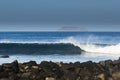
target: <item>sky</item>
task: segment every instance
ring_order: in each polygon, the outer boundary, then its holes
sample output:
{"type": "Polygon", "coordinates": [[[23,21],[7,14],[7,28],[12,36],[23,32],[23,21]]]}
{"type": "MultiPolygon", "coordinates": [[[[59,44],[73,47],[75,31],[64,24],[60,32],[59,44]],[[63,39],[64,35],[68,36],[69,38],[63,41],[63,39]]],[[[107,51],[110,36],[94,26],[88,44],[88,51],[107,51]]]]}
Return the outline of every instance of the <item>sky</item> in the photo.
{"type": "Polygon", "coordinates": [[[120,0],[0,0],[0,31],[120,31],[120,0]]]}

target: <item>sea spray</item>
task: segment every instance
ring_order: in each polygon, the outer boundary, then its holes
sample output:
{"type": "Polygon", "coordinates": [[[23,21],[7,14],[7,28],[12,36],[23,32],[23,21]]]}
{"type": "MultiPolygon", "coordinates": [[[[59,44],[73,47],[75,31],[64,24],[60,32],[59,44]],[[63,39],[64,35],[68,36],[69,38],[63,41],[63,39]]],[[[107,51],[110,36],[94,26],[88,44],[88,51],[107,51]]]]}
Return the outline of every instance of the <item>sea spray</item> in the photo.
{"type": "Polygon", "coordinates": [[[83,44],[84,43],[81,43],[78,41],[73,37],[71,37],[58,41],[61,43],[69,43],[74,44],[74,45],[79,47],[86,52],[89,53],[103,54],[105,54],[107,56],[108,55],[109,56],[113,54],[114,55],[120,55],[120,44],[115,44],[117,45],[113,44],[115,45],[103,45],[90,43],[88,40],[88,42],[83,44]]]}
{"type": "Polygon", "coordinates": [[[120,48],[120,32],[0,32],[0,45],[1,43],[0,49],[1,47],[0,53],[1,55],[5,55],[4,51],[5,53],[9,49],[8,53],[9,52],[12,52],[9,58],[5,59],[1,58],[1,63],[8,62],[12,61],[16,59],[20,61],[21,62],[32,60],[34,60],[38,62],[45,60],[50,61],[54,61],[73,62],[78,61],[82,62],[90,60],[97,62],[101,60],[111,59],[113,60],[118,58],[120,54],[119,52],[120,48]],[[36,48],[36,45],[41,45],[43,49],[47,49],[45,50],[40,50],[40,47],[36,48]],[[4,47],[2,46],[4,45],[12,45],[9,47],[10,46],[4,47]],[[43,53],[42,52],[42,51],[46,51],[47,55],[43,53]],[[56,48],[60,47],[60,49],[59,50],[56,48]],[[58,47],[52,47],[53,45],[58,47]],[[1,48],[7,48],[4,50],[1,48]],[[28,48],[31,46],[32,46],[32,48],[28,48]],[[67,47],[64,46],[68,45],[67,46],[67,47]],[[61,46],[62,43],[62,48],[61,46]],[[45,45],[44,47],[42,46],[45,45]],[[26,46],[28,47],[23,47],[26,46]],[[62,52],[64,51],[65,53],[62,52]],[[49,48],[48,46],[49,44],[49,48]],[[67,54],[66,52],[67,50],[67,54]],[[81,52],[82,50],[82,54],[81,52]],[[45,48],[46,47],[48,48],[45,48]],[[75,51],[72,51],[73,50],[75,51]],[[75,54],[76,53],[78,54],[75,54]]]}

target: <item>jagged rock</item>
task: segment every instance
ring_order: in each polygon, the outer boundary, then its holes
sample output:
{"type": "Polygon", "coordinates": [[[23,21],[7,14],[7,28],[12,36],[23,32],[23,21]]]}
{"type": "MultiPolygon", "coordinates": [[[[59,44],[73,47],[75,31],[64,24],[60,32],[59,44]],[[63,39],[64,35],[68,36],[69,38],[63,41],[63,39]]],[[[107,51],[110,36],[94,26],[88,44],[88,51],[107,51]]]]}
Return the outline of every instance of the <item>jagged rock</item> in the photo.
{"type": "Polygon", "coordinates": [[[28,73],[23,73],[21,77],[24,78],[30,78],[31,74],[31,72],[26,72],[28,73]]]}
{"type": "Polygon", "coordinates": [[[100,65],[105,66],[105,61],[100,61],[99,63],[100,65]]]}
{"type": "Polygon", "coordinates": [[[59,78],[63,76],[63,72],[59,66],[55,63],[51,62],[44,61],[42,62],[41,62],[40,66],[42,74],[41,72],[40,75],[44,77],[50,76],[54,77],[59,78]]]}
{"type": "Polygon", "coordinates": [[[24,67],[25,69],[25,65],[19,64],[19,71],[22,73],[26,72],[25,71],[24,67]]]}
{"type": "Polygon", "coordinates": [[[11,80],[8,78],[1,78],[0,80],[11,80]]]}
{"type": "Polygon", "coordinates": [[[97,74],[97,79],[103,80],[107,80],[105,79],[105,75],[106,74],[102,73],[98,75],[97,74]]]}
{"type": "Polygon", "coordinates": [[[58,69],[59,67],[56,63],[44,61],[42,63],[41,61],[40,67],[43,68],[43,67],[45,68],[52,69],[50,70],[54,69],[58,69]]]}
{"type": "Polygon", "coordinates": [[[113,63],[112,60],[106,60],[105,62],[105,66],[108,67],[113,67],[113,63]]]}
{"type": "Polygon", "coordinates": [[[102,73],[97,75],[97,79],[98,78],[101,80],[115,80],[113,79],[112,78],[112,77],[109,73],[105,72],[102,73]]]}
{"type": "Polygon", "coordinates": [[[75,62],[74,65],[76,67],[80,67],[80,62],[75,62]]]}
{"type": "Polygon", "coordinates": [[[6,63],[1,66],[0,67],[0,80],[18,80],[120,80],[120,61],[118,60],[113,61],[109,60],[105,60],[107,61],[98,62],[100,63],[95,63],[91,61],[80,63],[81,62],[69,63],[56,63],[49,61],[51,62],[44,61],[40,63],[42,64],[38,64],[34,61],[32,61],[24,63],[18,63],[18,61],[15,61],[11,63],[6,63]]]}
{"type": "Polygon", "coordinates": [[[13,71],[12,66],[12,64],[8,63],[6,63],[1,66],[3,66],[3,70],[7,72],[9,72],[13,71]]]}
{"type": "Polygon", "coordinates": [[[0,72],[0,78],[8,78],[9,76],[8,72],[0,72]]]}
{"type": "Polygon", "coordinates": [[[32,66],[33,69],[39,69],[39,67],[37,66],[32,66]]]}
{"type": "Polygon", "coordinates": [[[118,72],[114,72],[112,75],[113,80],[120,80],[120,71],[118,72]]]}
{"type": "Polygon", "coordinates": [[[23,65],[34,66],[35,65],[36,67],[37,63],[34,61],[28,61],[30,62],[23,63],[23,65]]]}
{"type": "Polygon", "coordinates": [[[51,77],[46,77],[45,80],[57,80],[55,78],[51,77]]]}
{"type": "Polygon", "coordinates": [[[19,69],[18,62],[16,59],[15,61],[11,63],[12,65],[13,70],[17,73],[18,71],[19,73],[19,69]]]}
{"type": "Polygon", "coordinates": [[[3,67],[4,69],[4,67],[7,68],[11,68],[12,67],[11,63],[6,63],[2,65],[3,67]]]}
{"type": "Polygon", "coordinates": [[[0,58],[9,58],[9,56],[7,55],[4,55],[0,56],[0,58]]]}
{"type": "Polygon", "coordinates": [[[4,71],[3,70],[3,67],[0,65],[0,72],[4,71]]]}
{"type": "Polygon", "coordinates": [[[62,67],[62,64],[58,62],[55,63],[60,67],[62,67]]]}
{"type": "Polygon", "coordinates": [[[18,62],[17,61],[13,61],[15,62],[3,64],[2,66],[4,71],[11,72],[11,71],[18,72],[19,71],[18,62]]]}
{"type": "Polygon", "coordinates": [[[18,80],[17,74],[13,72],[11,73],[9,73],[9,79],[12,80],[18,80]]]}

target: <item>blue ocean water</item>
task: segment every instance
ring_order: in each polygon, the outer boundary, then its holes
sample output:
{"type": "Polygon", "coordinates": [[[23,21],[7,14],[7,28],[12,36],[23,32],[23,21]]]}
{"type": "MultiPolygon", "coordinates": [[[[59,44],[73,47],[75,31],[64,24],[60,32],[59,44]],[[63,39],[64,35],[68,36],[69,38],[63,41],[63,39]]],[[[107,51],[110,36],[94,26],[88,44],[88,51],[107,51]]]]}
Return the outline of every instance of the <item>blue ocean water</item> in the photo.
{"type": "Polygon", "coordinates": [[[109,44],[115,44],[119,43],[120,37],[120,32],[0,32],[0,41],[3,42],[53,42],[58,40],[65,39],[71,37],[72,37],[78,41],[79,42],[84,43],[88,42],[92,43],[96,43],[100,44],[98,43],[109,44]]]}
{"type": "Polygon", "coordinates": [[[120,32],[0,32],[0,55],[10,55],[10,58],[6,59],[1,58],[1,62],[0,63],[8,62],[12,61],[16,59],[22,62],[32,60],[34,60],[38,62],[45,60],[50,61],[58,61],[69,62],[82,61],[80,62],[91,60],[96,62],[101,60],[110,59],[115,59],[119,57],[120,55],[120,36],[120,32]]]}

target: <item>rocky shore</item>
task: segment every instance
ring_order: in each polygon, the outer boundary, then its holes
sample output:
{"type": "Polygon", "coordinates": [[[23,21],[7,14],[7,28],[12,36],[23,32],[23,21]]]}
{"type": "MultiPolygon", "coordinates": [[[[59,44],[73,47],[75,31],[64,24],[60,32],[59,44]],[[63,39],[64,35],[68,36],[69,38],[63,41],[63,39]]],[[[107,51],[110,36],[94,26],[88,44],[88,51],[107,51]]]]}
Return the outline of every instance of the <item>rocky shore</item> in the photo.
{"type": "Polygon", "coordinates": [[[95,63],[91,61],[80,63],[81,62],[69,63],[65,63],[59,62],[61,63],[50,62],[44,61],[39,64],[38,64],[34,61],[32,61],[24,63],[18,63],[18,61],[17,60],[11,63],[7,63],[0,65],[0,80],[120,80],[120,59],[116,60],[113,61],[111,60],[102,61],[98,63],[95,63]]]}

